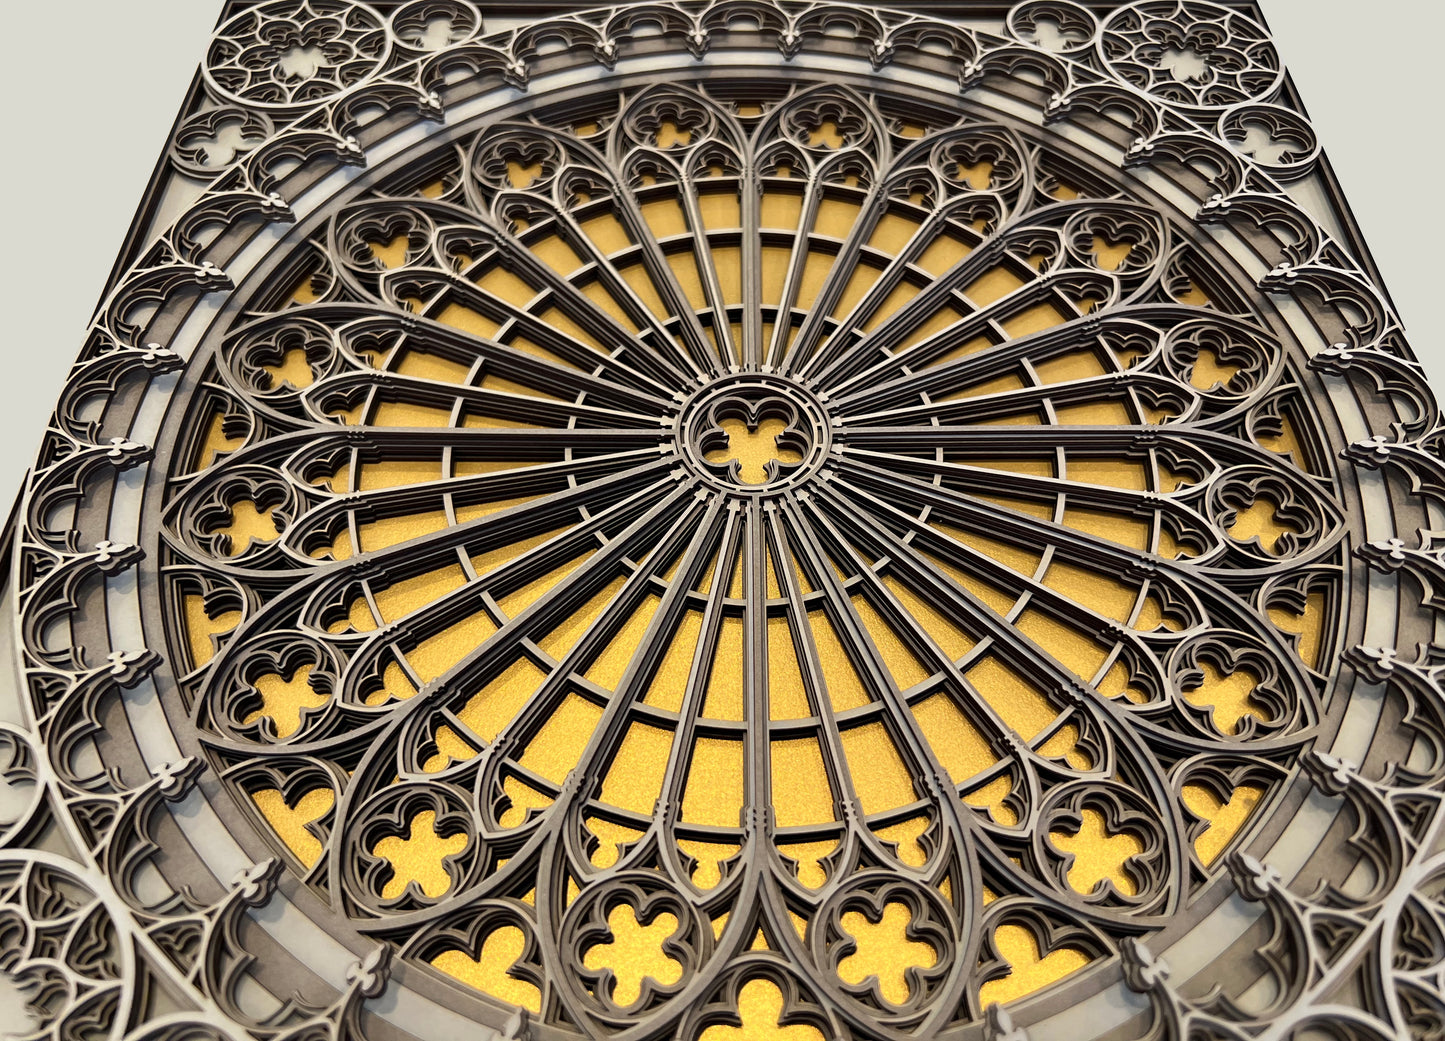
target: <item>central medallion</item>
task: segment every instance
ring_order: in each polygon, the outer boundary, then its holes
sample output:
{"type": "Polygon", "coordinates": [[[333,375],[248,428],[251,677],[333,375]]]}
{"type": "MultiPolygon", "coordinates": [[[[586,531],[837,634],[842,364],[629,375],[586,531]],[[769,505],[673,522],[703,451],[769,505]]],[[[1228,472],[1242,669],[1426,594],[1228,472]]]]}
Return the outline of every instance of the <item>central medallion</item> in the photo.
{"type": "Polygon", "coordinates": [[[770,373],[744,372],[712,380],[684,401],[676,422],[678,452],[690,467],[712,483],[734,493],[771,494],[796,486],[816,473],[826,457],[831,443],[829,415],[821,399],[797,381],[770,373]]]}

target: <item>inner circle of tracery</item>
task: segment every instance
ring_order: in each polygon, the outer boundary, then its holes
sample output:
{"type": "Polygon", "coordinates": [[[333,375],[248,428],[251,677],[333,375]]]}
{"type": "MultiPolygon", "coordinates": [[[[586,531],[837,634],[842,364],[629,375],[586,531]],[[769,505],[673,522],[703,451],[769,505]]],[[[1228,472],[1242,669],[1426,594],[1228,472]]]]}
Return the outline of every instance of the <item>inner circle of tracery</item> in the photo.
{"type": "Polygon", "coordinates": [[[190,671],[183,684],[200,744],[271,843],[340,915],[459,985],[571,1032],[603,1037],[644,1021],[690,1038],[732,1029],[729,1008],[832,1036],[940,1029],[1069,978],[1165,925],[1219,877],[1220,857],[1274,798],[1322,716],[1316,681],[1337,633],[1339,522],[1312,413],[1302,406],[1292,360],[1240,284],[1149,201],[1123,196],[1115,179],[1000,123],[920,113],[839,85],[718,79],[612,91],[432,145],[335,211],[229,332],[190,408],[165,518],[167,612],[190,671]]]}

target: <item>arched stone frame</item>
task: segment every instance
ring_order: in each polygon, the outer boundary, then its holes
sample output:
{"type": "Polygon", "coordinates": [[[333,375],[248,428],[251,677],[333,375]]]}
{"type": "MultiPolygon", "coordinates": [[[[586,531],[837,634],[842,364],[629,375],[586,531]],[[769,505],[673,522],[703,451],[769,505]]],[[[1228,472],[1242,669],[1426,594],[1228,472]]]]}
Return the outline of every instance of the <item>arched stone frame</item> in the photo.
{"type": "MultiPolygon", "coordinates": [[[[10,829],[9,844],[22,851],[39,842],[50,813],[88,870],[53,864],[44,853],[15,852],[16,873],[70,872],[94,893],[138,955],[114,983],[83,982],[120,1002],[148,1000],[139,979],[167,979],[167,951],[202,949],[192,995],[197,1020],[242,1016],[227,968],[245,941],[260,944],[253,979],[295,980],[284,950],[301,951],[320,978],[344,993],[322,1017],[351,1024],[364,998],[378,996],[390,955],[296,941],[320,915],[292,876],[274,893],[280,862],[248,867],[266,853],[264,838],[228,853],[211,819],[242,835],[219,787],[198,781],[200,760],[166,755],[164,728],[135,723],[135,747],[128,749],[114,712],[154,713],[172,694],[157,638],[162,603],[155,512],[137,512],[186,435],[155,437],[169,397],[197,391],[196,350],[214,350],[231,296],[203,292],[270,276],[331,205],[330,188],[355,193],[384,179],[389,158],[439,136],[423,119],[446,112],[448,131],[461,135],[468,113],[509,114],[481,91],[492,82],[518,113],[557,97],[546,78],[583,77],[567,64],[639,84],[659,78],[646,67],[681,47],[705,74],[733,63],[831,61],[836,82],[878,89],[895,75],[913,89],[952,81],[968,88],[960,111],[998,116],[1019,134],[1045,133],[1123,167],[1132,187],[1175,214],[1218,221],[1208,254],[1264,287],[1271,331],[1296,343],[1309,401],[1344,417],[1320,422],[1327,445],[1355,444],[1338,476],[1349,564],[1341,613],[1344,670],[1332,676],[1321,702],[1360,695],[1354,714],[1322,715],[1315,750],[1294,770],[1259,834],[1230,860],[1239,894],[1192,920],[1181,915],[1173,947],[1116,938],[1118,957],[1014,1010],[1037,1034],[1092,990],[1096,1005],[1156,1016],[1155,1029],[1280,1034],[1319,1015],[1333,979],[1363,951],[1389,952],[1401,928],[1431,936],[1433,870],[1424,811],[1433,801],[1438,694],[1428,658],[1413,666],[1371,646],[1411,648],[1433,632],[1428,584],[1439,563],[1409,532],[1431,526],[1422,506],[1432,495],[1434,408],[1382,302],[1323,231],[1290,200],[1276,179],[1306,176],[1316,153],[1301,120],[1284,109],[1216,110],[1241,99],[1162,91],[1134,71],[1138,32],[1055,56],[1037,47],[1030,18],[1052,12],[1061,28],[1092,14],[1067,6],[1024,5],[1012,15],[1013,39],[849,7],[720,5],[701,12],[648,7],[664,30],[657,38],[617,31],[637,14],[568,17],[487,45],[459,41],[439,56],[386,68],[399,46],[382,47],[346,93],[308,114],[286,97],[263,142],[218,180],[110,298],[63,401],[19,520],[14,576],[22,598],[18,632],[33,723],[11,731],[15,777],[37,777],[35,811],[10,829]],[[1253,1022],[1225,1005],[1197,1005],[1169,986],[1155,954],[1179,967],[1262,907],[1278,930],[1284,1006],[1253,1022]],[[229,895],[214,883],[208,910],[140,894],[136,879],[155,864],[204,895],[207,876],[177,848],[176,834],[188,834],[214,877],[247,872],[229,895]],[[1378,864],[1374,891],[1305,899],[1284,882],[1333,875],[1362,855],[1378,864]],[[1249,123],[1311,144],[1264,167],[1227,147],[1249,123]],[[1347,845],[1349,826],[1335,826],[1315,852],[1292,836],[1339,816],[1366,822],[1380,846],[1347,845]],[[108,779],[70,757],[98,726],[105,730],[108,779]],[[1359,721],[1376,700],[1407,716],[1411,727],[1370,728],[1359,721]],[[239,937],[237,911],[256,905],[263,932],[287,941],[239,937]],[[329,162],[364,159],[368,170],[322,174],[329,162]],[[547,55],[537,41],[562,35],[572,50],[547,55]],[[473,72],[454,81],[434,78],[448,65],[473,72]],[[161,800],[179,801],[180,813],[155,816],[161,800]],[[351,956],[371,958],[347,982],[351,956]],[[160,841],[166,857],[148,858],[149,842],[160,841]],[[217,819],[197,800],[215,798],[217,819]]],[[[1412,953],[1379,983],[1394,998],[1345,1023],[1360,1036],[1391,1036],[1438,999],[1428,957],[1412,953]]],[[[409,1001],[466,1008],[451,985],[399,964],[373,1022],[429,1023],[409,1001]]],[[[1190,3],[1175,15],[1186,27],[1230,20],[1217,7],[1190,3]]],[[[1296,526],[1317,543],[1334,536],[1327,511],[1304,512],[1296,526]]],[[[177,530],[182,540],[213,530],[205,501],[177,530]]],[[[252,481],[249,502],[273,513],[283,502],[252,481]]],[[[1263,98],[1281,82],[1264,61],[1256,87],[1263,98]]],[[[1224,492],[1214,509],[1240,511],[1252,502],[1224,492]]],[[[698,479],[727,481],[706,467],[708,450],[699,443],[698,479]]],[[[204,589],[221,611],[239,609],[220,588],[204,589]]],[[[1035,936],[1075,935],[1044,917],[1035,936]]],[[[380,21],[350,3],[361,34],[380,21]]],[[[1242,25],[1245,48],[1267,46],[1242,25]]],[[[799,456],[818,448],[818,437],[798,442],[799,456]]],[[[228,557],[231,547],[212,539],[211,554],[228,557]]],[[[80,973],[67,980],[82,1007],[80,973]]],[[[245,92],[212,76],[216,90],[245,92]]],[[[1007,1033],[1004,1018],[984,1029],[1007,1033]]]]}

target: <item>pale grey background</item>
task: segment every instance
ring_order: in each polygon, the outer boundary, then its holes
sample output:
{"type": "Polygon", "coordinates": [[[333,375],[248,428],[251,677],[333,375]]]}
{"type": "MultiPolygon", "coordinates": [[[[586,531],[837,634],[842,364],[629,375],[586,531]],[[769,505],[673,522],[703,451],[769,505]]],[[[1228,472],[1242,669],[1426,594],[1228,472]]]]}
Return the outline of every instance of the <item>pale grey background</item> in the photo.
{"type": "MultiPolygon", "coordinates": [[[[8,118],[0,177],[7,202],[3,246],[7,319],[0,329],[0,509],[6,508],[36,452],[40,435],[218,14],[220,0],[66,0],[59,34],[40,31],[41,21],[12,19],[0,72],[8,118]]],[[[1445,388],[1445,317],[1438,302],[1436,247],[1445,229],[1436,201],[1443,168],[1438,94],[1445,7],[1431,0],[1261,0],[1278,42],[1407,328],[1413,346],[1439,387],[1445,388]]],[[[21,0],[6,0],[4,10],[19,16],[21,0]]]]}

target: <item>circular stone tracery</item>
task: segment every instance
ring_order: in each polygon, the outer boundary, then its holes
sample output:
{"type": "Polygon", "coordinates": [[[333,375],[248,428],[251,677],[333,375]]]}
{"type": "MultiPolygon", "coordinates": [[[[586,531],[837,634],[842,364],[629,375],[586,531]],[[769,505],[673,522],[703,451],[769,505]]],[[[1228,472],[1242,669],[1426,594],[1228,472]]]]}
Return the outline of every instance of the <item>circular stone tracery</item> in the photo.
{"type": "Polygon", "coordinates": [[[822,400],[797,381],[764,373],[742,373],[712,381],[688,398],[679,411],[675,430],[682,457],[695,472],[730,491],[775,494],[808,480],[825,463],[831,443],[830,420],[822,400]]]}
{"type": "Polygon", "coordinates": [[[179,573],[172,603],[196,646],[227,581],[221,555],[289,587],[254,608],[192,680],[201,746],[231,760],[234,790],[334,907],[470,989],[606,1036],[648,1016],[665,1023],[768,946],[786,961],[768,977],[861,1035],[882,1022],[902,1031],[1028,995],[1052,978],[1026,970],[1028,949],[1071,972],[1107,960],[1120,932],[1164,929],[1220,880],[1219,858],[1273,801],[1322,715],[1315,670],[1336,637],[1338,510],[1320,488],[1320,429],[1290,380],[1288,349],[1253,313],[1251,293],[1147,200],[1119,200],[1117,183],[1076,160],[966,115],[894,133],[878,99],[823,83],[773,93],[719,82],[655,85],[481,129],[376,179],[316,232],[336,258],[226,340],[191,428],[216,431],[182,460],[167,538],[207,570],[179,573]],[[1290,583],[1243,593],[1219,581],[1293,567],[1290,583]],[[219,416],[241,414],[264,434],[231,446],[219,416]],[[502,978],[478,973],[496,945],[514,953],[502,978]]]}
{"type": "MultiPolygon", "coordinates": [[[[448,126],[399,156],[380,130],[347,147],[378,161],[321,205],[297,190],[302,226],[239,285],[177,387],[162,436],[146,499],[146,634],[164,634],[173,667],[125,707],[152,726],[163,706],[179,743],[215,771],[212,806],[252,860],[278,854],[297,878],[267,928],[322,924],[350,952],[379,940],[405,962],[404,994],[511,1031],[554,1036],[707,1038],[712,1028],[825,1038],[967,1035],[992,1002],[1021,1002],[1031,1019],[1115,1000],[1150,946],[1190,943],[1223,899],[1269,880],[1230,884],[1222,865],[1245,873],[1303,795],[1310,742],[1330,740],[1345,708],[1337,650],[1363,627],[1348,560],[1332,398],[1230,249],[1257,266],[1265,240],[1197,235],[1191,221],[1214,184],[1194,169],[1120,174],[1114,154],[1139,136],[1109,105],[1058,137],[990,111],[1047,101],[1029,77],[994,76],[960,105],[952,65],[930,107],[892,95],[877,65],[917,59],[904,45],[854,54],[853,86],[811,82],[789,63],[771,80],[721,46],[696,84],[620,72],[605,88],[540,77],[506,119],[448,108],[448,126]]],[[[1117,74],[1192,115],[1273,91],[1278,67],[1264,48],[1217,99],[1186,66],[1243,68],[1213,41],[1228,11],[1192,2],[1162,36],[1158,4],[1115,18],[1090,59],[1095,20],[1064,4],[1027,5],[1008,24],[1117,74]]],[[[846,33],[774,33],[745,17],[711,41],[751,40],[781,64],[818,35],[842,64],[846,33]]],[[[442,95],[470,74],[441,37],[426,30],[442,95]]],[[[275,994],[293,986],[283,951],[246,969],[275,994]]],[[[1407,716],[1369,751],[1394,762],[1419,723],[1407,716]]],[[[101,542],[94,566],[109,575],[141,551],[101,542]]],[[[107,682],[129,686],[145,658],[116,653],[107,682]]],[[[264,864],[242,878],[250,900],[264,899],[264,864]]],[[[115,437],[106,458],[140,456],[145,446],[115,437]]],[[[172,793],[192,762],[156,771],[172,793]]]]}

